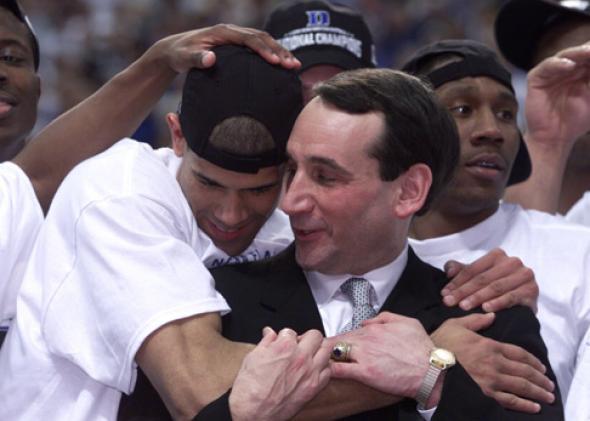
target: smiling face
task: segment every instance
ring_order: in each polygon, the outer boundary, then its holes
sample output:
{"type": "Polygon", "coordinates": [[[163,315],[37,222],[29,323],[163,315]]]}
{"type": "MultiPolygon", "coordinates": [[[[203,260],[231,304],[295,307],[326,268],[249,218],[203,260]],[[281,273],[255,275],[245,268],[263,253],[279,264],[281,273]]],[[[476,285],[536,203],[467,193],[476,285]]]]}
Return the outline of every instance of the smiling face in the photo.
{"type": "Polygon", "coordinates": [[[498,202],[503,195],[519,145],[520,137],[516,121],[517,103],[513,93],[506,87],[493,79],[486,77],[468,77],[446,83],[435,90],[439,99],[450,111],[458,127],[461,146],[461,158],[453,179],[440,201],[440,205],[457,213],[477,215],[482,219],[490,215],[498,208],[498,202]]]}
{"type": "Polygon", "coordinates": [[[36,120],[37,112],[37,106],[40,94],[40,82],[34,68],[34,59],[30,36],[27,27],[21,22],[8,10],[0,7],[0,162],[13,158],[24,146],[25,140],[33,128],[36,120]]]}
{"type": "Polygon", "coordinates": [[[239,255],[251,244],[257,234],[276,208],[281,188],[282,168],[278,166],[263,168],[254,174],[229,171],[201,158],[189,149],[181,131],[177,116],[171,113],[167,118],[173,137],[174,151],[182,160],[177,176],[181,188],[191,208],[200,229],[208,235],[216,246],[231,256],[239,255]]]}
{"type": "Polygon", "coordinates": [[[280,206],[289,216],[296,240],[296,258],[299,265],[306,270],[315,270],[330,274],[361,274],[387,263],[395,258],[405,243],[404,228],[407,232],[407,222],[396,219],[395,205],[399,192],[402,176],[393,181],[384,181],[380,178],[378,161],[369,155],[370,148],[382,135],[384,128],[384,116],[380,113],[350,114],[339,110],[316,97],[306,106],[296,122],[287,146],[289,158],[286,171],[284,196],[280,206]]]}

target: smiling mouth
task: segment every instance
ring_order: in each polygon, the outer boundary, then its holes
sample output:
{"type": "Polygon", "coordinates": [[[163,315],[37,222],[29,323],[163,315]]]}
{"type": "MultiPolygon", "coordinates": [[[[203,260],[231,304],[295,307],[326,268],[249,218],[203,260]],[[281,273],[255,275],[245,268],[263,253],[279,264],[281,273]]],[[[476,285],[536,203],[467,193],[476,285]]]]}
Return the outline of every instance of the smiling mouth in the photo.
{"type": "Polygon", "coordinates": [[[310,241],[318,237],[322,231],[323,230],[315,229],[310,230],[304,229],[299,229],[293,228],[293,231],[297,240],[304,241],[310,241]]]}
{"type": "Polygon", "coordinates": [[[227,228],[227,227],[220,226],[214,222],[209,220],[208,223],[210,228],[209,231],[210,231],[209,235],[213,238],[223,241],[229,241],[236,240],[244,234],[246,230],[247,224],[243,224],[238,227],[227,228]]]}
{"type": "Polygon", "coordinates": [[[303,235],[307,235],[315,231],[316,230],[308,230],[298,229],[293,230],[298,233],[303,235]]]}
{"type": "Polygon", "coordinates": [[[4,115],[11,111],[13,109],[13,105],[12,104],[5,101],[0,100],[0,115],[4,115]]]}

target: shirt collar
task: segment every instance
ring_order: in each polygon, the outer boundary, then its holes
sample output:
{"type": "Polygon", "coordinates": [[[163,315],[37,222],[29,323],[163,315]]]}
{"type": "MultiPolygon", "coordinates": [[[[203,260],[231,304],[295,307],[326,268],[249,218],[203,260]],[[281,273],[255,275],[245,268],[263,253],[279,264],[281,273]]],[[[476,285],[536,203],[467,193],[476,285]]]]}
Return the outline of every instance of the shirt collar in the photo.
{"type": "Polygon", "coordinates": [[[338,293],[341,285],[348,279],[352,277],[357,277],[367,279],[371,284],[375,290],[377,299],[376,307],[381,308],[387,298],[393,290],[406,266],[408,258],[408,245],[406,243],[401,253],[391,262],[383,266],[361,275],[342,274],[334,275],[329,275],[314,271],[307,271],[305,274],[317,304],[322,305],[333,299],[334,295],[338,293]]]}

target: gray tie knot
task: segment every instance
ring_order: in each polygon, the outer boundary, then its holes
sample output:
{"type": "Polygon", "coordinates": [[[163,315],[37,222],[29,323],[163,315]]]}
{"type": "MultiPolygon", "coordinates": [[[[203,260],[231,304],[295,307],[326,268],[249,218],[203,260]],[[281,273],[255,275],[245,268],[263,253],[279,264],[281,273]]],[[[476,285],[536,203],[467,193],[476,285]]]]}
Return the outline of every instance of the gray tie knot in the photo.
{"type": "Polygon", "coordinates": [[[341,286],[341,290],[349,299],[353,305],[353,315],[351,323],[345,327],[343,331],[353,330],[360,327],[362,321],[376,316],[376,312],[371,305],[371,296],[374,290],[373,286],[365,278],[354,278],[354,277],[345,281],[341,286]]]}
{"type": "Polygon", "coordinates": [[[345,281],[341,286],[341,290],[351,301],[354,307],[365,305],[370,305],[371,301],[371,291],[373,288],[371,284],[366,279],[362,278],[357,278],[353,277],[345,281]]]}

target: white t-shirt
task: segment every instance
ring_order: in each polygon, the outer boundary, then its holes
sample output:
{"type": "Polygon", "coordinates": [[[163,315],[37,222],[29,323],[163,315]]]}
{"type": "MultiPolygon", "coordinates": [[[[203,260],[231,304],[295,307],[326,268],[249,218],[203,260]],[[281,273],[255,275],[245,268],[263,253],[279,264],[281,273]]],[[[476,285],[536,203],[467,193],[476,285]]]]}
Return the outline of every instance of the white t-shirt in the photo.
{"type": "Polygon", "coordinates": [[[519,257],[525,265],[533,270],[540,290],[537,316],[541,325],[541,334],[547,346],[549,359],[556,376],[565,403],[574,372],[577,352],[590,321],[590,229],[572,224],[564,223],[562,218],[541,212],[526,210],[514,204],[502,203],[496,213],[484,221],[462,232],[422,241],[410,239],[410,244],[420,258],[438,268],[442,268],[445,262],[451,259],[466,263],[470,263],[494,248],[500,247],[510,256],[519,257]]]}
{"type": "Polygon", "coordinates": [[[35,238],[43,221],[43,213],[30,180],[19,166],[11,162],[0,163],[0,318],[0,327],[8,326],[15,313],[16,298],[26,263],[32,250],[35,238]]]}
{"type": "Polygon", "coordinates": [[[565,219],[569,222],[580,224],[585,226],[590,227],[590,192],[586,192],[572,207],[565,216],[565,219]]]}
{"type": "Polygon", "coordinates": [[[581,343],[578,353],[575,372],[570,388],[569,394],[565,406],[565,419],[575,421],[590,421],[590,401],[589,397],[590,387],[590,330],[588,330],[581,343]]]}
{"type": "MultiPolygon", "coordinates": [[[[201,260],[227,262],[228,256],[213,246],[210,241],[197,227],[195,219],[176,179],[180,161],[169,148],[154,152],[149,146],[127,139],[119,142],[105,152],[79,165],[65,179],[56,195],[34,248],[17,301],[17,315],[0,356],[0,419],[37,420],[111,420],[116,418],[121,392],[130,393],[134,388],[136,373],[135,354],[146,336],[170,321],[208,312],[225,312],[229,309],[223,297],[215,291],[212,277],[201,260]]],[[[250,260],[278,252],[291,242],[292,236],[286,215],[276,211],[242,258],[250,260]]]]}

